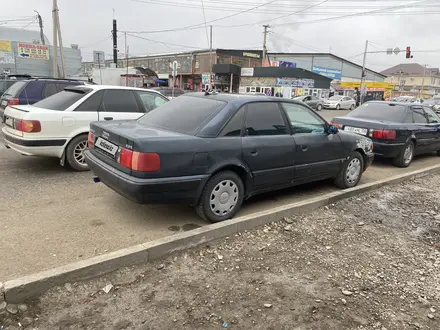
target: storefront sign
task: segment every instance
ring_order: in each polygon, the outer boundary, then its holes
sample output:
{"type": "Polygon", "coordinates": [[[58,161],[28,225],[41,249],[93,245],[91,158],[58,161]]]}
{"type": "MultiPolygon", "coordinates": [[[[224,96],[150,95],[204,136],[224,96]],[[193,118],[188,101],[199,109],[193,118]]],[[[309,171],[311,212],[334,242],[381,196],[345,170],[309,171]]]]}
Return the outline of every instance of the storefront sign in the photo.
{"type": "Polygon", "coordinates": [[[48,60],[49,60],[49,48],[47,45],[31,44],[22,43],[18,43],[17,47],[18,49],[18,57],[29,59],[48,60]]]}
{"type": "Polygon", "coordinates": [[[210,74],[202,74],[202,84],[205,85],[209,85],[210,83],[210,74]]]}
{"type": "Polygon", "coordinates": [[[255,53],[243,52],[243,56],[246,57],[258,58],[258,59],[260,58],[260,54],[255,53]]]}
{"type": "Polygon", "coordinates": [[[15,62],[14,56],[12,52],[4,51],[0,50],[0,64],[14,64],[15,62]]]}
{"type": "MultiPolygon", "coordinates": [[[[364,82],[363,84],[367,86],[367,88],[372,89],[393,89],[394,87],[394,85],[387,82],[364,82]]],[[[341,87],[348,88],[352,88],[352,89],[356,88],[360,88],[360,82],[341,82],[341,87]]]]}
{"type": "Polygon", "coordinates": [[[252,77],[254,74],[254,68],[241,68],[241,76],[252,77]]]}
{"type": "Polygon", "coordinates": [[[279,67],[285,67],[296,68],[296,63],[283,61],[279,61],[279,67]]]}
{"type": "Polygon", "coordinates": [[[317,66],[313,66],[312,68],[312,72],[316,73],[321,75],[332,79],[341,80],[342,78],[342,71],[337,69],[328,68],[317,66]]]}
{"type": "Polygon", "coordinates": [[[8,40],[0,40],[0,51],[11,52],[12,52],[11,42],[8,40]]]}
{"type": "Polygon", "coordinates": [[[279,62],[278,61],[274,61],[270,60],[269,62],[269,60],[265,60],[264,62],[264,66],[267,67],[277,67],[279,66],[279,62]]]}
{"type": "Polygon", "coordinates": [[[310,88],[314,88],[314,82],[316,82],[312,79],[307,79],[291,78],[287,77],[285,78],[276,78],[276,85],[279,86],[289,86],[293,87],[310,88]]]}

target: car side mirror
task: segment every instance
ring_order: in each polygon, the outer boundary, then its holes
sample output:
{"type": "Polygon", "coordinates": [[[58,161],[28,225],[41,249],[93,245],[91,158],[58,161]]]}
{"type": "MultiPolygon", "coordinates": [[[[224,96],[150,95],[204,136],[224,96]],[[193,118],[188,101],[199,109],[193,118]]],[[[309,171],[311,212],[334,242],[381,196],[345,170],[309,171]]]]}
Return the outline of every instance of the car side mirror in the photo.
{"type": "Polygon", "coordinates": [[[338,129],[336,126],[332,125],[330,125],[328,129],[328,133],[331,134],[337,134],[339,130],[338,129]]]}

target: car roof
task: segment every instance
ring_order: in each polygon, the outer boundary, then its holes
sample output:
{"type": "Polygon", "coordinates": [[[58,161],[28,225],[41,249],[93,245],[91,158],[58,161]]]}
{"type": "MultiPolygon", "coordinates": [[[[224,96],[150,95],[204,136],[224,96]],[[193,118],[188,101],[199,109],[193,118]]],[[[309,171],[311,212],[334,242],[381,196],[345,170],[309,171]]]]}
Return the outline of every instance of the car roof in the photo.
{"type": "Polygon", "coordinates": [[[263,102],[274,101],[278,102],[283,101],[281,102],[300,103],[286,98],[275,97],[271,97],[263,95],[255,95],[237,94],[221,93],[211,94],[207,94],[203,92],[195,92],[191,93],[187,93],[183,96],[187,97],[191,97],[204,98],[226,102],[231,103],[243,104],[249,102],[263,102]]]}
{"type": "Polygon", "coordinates": [[[388,104],[399,105],[403,106],[408,107],[410,104],[406,102],[390,101],[369,101],[365,103],[374,104],[388,104]]]}
{"type": "Polygon", "coordinates": [[[89,84],[82,86],[75,86],[75,88],[87,88],[96,91],[109,89],[128,90],[147,91],[153,92],[159,94],[160,94],[158,91],[150,89],[141,88],[131,87],[122,86],[104,85],[87,85],[89,84]]]}

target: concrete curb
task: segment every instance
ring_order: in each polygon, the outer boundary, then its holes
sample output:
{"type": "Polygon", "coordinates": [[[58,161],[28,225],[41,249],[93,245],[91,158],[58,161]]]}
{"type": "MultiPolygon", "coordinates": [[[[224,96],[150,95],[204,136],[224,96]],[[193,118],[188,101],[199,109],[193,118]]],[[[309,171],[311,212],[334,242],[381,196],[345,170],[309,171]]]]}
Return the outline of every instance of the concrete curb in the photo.
{"type": "MultiPolygon", "coordinates": [[[[440,172],[440,164],[405,174],[395,176],[342,191],[337,191],[303,201],[290,204],[255,213],[219,223],[209,225],[187,232],[178,234],[113,252],[60,267],[5,282],[4,287],[4,299],[10,303],[18,303],[24,300],[37,297],[52,287],[90,278],[108,273],[124,267],[146,262],[163,257],[172,252],[186,249],[217,239],[235,234],[268,223],[279,220],[286,216],[295,215],[316,209],[343,199],[387,185],[399,183],[412,178],[422,177],[434,173],[440,172]]],[[[2,287],[0,281],[0,292],[2,287]]]]}

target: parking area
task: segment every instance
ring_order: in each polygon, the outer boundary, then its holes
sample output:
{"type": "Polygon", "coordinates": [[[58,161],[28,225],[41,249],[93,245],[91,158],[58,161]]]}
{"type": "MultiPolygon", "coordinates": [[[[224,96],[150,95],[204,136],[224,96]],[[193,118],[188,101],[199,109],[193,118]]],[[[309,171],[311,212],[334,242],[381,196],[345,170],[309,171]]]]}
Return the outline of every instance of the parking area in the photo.
{"type": "MultiPolygon", "coordinates": [[[[154,205],[146,206],[135,204],[118,195],[102,184],[93,184],[91,172],[76,173],[61,167],[56,159],[48,159],[22,156],[5,148],[1,138],[0,149],[0,279],[4,281],[112,251],[195,228],[208,224],[200,220],[192,208],[185,206],[154,205]]],[[[337,189],[330,181],[304,186],[256,197],[246,202],[239,216],[302,200],[337,189]]],[[[377,161],[365,174],[361,183],[366,183],[433,165],[438,163],[438,157],[434,156],[418,157],[408,169],[395,168],[387,161],[377,161]]],[[[323,111],[322,114],[329,120],[335,116],[345,114],[347,111],[323,111]]]]}

